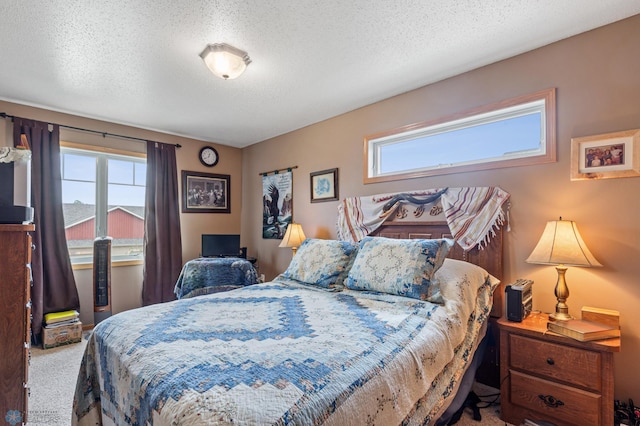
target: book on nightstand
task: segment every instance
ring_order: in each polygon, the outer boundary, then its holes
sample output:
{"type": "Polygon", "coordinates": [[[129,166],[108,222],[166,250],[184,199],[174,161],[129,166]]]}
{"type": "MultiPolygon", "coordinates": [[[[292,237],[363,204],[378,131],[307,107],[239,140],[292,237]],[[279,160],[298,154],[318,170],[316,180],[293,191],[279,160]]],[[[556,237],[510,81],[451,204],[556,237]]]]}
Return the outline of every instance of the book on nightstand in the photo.
{"type": "Polygon", "coordinates": [[[587,307],[582,307],[582,319],[575,319],[564,321],[551,321],[547,323],[547,329],[556,333],[581,341],[589,341],[607,339],[620,337],[619,314],[617,311],[587,307]]]}

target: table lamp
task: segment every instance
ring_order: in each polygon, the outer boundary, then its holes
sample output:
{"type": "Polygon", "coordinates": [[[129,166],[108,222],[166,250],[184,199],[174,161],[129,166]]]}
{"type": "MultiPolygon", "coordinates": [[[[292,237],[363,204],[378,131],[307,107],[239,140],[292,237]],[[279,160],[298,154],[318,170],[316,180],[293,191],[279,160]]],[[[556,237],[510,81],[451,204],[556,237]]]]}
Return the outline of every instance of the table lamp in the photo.
{"type": "Polygon", "coordinates": [[[283,248],[286,247],[291,247],[293,252],[294,257],[297,249],[300,245],[306,238],[304,233],[300,224],[296,223],[290,223],[287,228],[284,236],[279,246],[283,248]]]}
{"type": "Polygon", "coordinates": [[[538,243],[531,254],[525,261],[529,263],[552,265],[556,265],[558,277],[555,289],[555,294],[557,301],[555,313],[550,315],[550,320],[567,320],[571,319],[566,301],[569,295],[569,290],[565,278],[565,274],[568,266],[595,267],[602,266],[590,252],[582,238],[574,221],[563,220],[560,216],[560,220],[547,222],[545,229],[538,243]]]}

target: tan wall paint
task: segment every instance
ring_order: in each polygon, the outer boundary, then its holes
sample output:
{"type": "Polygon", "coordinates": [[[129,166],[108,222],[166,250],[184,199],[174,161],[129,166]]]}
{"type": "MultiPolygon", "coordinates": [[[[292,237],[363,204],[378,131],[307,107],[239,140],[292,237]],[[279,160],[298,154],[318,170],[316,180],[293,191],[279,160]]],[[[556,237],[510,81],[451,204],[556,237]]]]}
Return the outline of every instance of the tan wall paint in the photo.
{"type": "Polygon", "coordinates": [[[621,312],[622,352],[615,355],[615,397],[640,399],[640,371],[637,367],[640,343],[640,287],[637,282],[640,275],[640,220],[640,178],[609,179],[594,181],[570,181],[570,138],[640,128],[640,58],[639,52],[640,17],[634,17],[456,77],[406,93],[244,149],[242,228],[250,253],[258,258],[261,271],[271,278],[285,269],[291,257],[290,250],[277,248],[279,240],[263,240],[261,236],[261,181],[259,172],[297,165],[294,171],[294,220],[302,224],[307,237],[335,238],[336,202],[309,203],[309,172],[339,167],[340,198],[444,186],[500,186],[512,195],[511,232],[506,234],[505,271],[507,281],[526,277],[534,280],[534,308],[547,312],[554,311],[555,301],[553,293],[557,274],[554,268],[524,263],[548,221],[562,217],[577,221],[582,234],[594,255],[605,267],[596,269],[570,268],[567,278],[571,293],[568,302],[572,313],[578,315],[582,305],[616,309],[621,312]],[[544,165],[502,169],[367,185],[362,184],[363,136],[420,121],[433,119],[479,106],[552,87],[557,87],[557,162],[544,165]]]}
{"type": "MultiPolygon", "coordinates": [[[[231,214],[181,213],[182,247],[183,263],[199,256],[201,243],[200,239],[202,233],[240,233],[240,221],[242,177],[241,171],[242,153],[240,149],[106,122],[0,101],[0,111],[10,115],[110,133],[148,139],[160,142],[183,145],[176,153],[178,173],[185,170],[231,175],[231,214]],[[214,145],[220,156],[220,162],[213,168],[208,168],[200,164],[197,156],[199,149],[205,145],[214,145]]],[[[141,306],[141,294],[143,265],[112,267],[112,312],[115,313],[141,306]]],[[[144,143],[120,138],[108,137],[61,128],[61,140],[109,147],[145,153],[146,148],[144,143]]],[[[84,325],[94,323],[93,306],[92,269],[74,270],[81,304],[80,317],[84,325]]],[[[12,126],[10,120],[0,120],[0,146],[12,146],[12,126]]],[[[181,186],[181,176],[178,177],[181,186]]]]}

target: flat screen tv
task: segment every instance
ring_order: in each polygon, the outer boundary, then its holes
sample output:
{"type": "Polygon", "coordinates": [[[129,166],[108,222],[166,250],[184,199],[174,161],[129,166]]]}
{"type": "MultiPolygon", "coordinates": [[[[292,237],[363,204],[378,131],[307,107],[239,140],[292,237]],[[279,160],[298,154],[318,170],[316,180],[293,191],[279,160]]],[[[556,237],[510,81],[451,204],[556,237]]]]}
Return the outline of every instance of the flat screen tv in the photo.
{"type": "Polygon", "coordinates": [[[240,235],[236,234],[202,234],[202,251],[201,253],[202,257],[224,257],[235,256],[240,257],[241,253],[240,246],[240,235]]]}

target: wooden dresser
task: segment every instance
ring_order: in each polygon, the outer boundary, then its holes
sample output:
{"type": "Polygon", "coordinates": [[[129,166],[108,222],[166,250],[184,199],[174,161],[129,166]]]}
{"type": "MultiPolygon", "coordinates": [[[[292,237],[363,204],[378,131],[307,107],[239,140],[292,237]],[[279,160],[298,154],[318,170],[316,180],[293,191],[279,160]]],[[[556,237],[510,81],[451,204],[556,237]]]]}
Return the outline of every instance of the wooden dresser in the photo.
{"type": "Polygon", "coordinates": [[[586,342],[582,342],[547,331],[548,314],[535,313],[529,316],[522,322],[511,322],[503,318],[499,320],[501,348],[500,352],[501,388],[501,420],[518,425],[525,419],[550,422],[559,425],[613,425],[614,388],[613,353],[620,351],[620,338],[586,342]]]}
{"type": "Polygon", "coordinates": [[[30,266],[32,247],[30,231],[35,229],[34,225],[20,225],[0,224],[0,353],[0,425],[18,425],[26,423],[28,407],[28,377],[31,313],[31,302],[30,298],[31,276],[30,266]]]}

